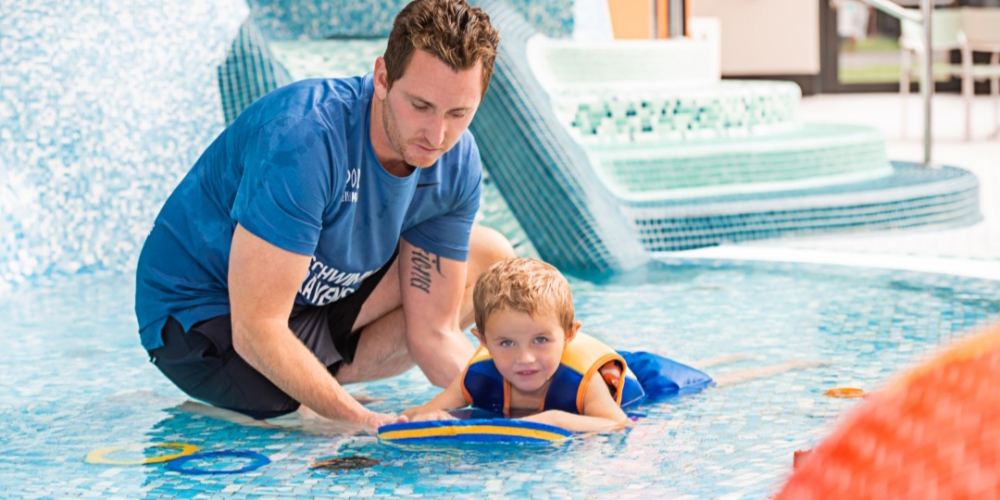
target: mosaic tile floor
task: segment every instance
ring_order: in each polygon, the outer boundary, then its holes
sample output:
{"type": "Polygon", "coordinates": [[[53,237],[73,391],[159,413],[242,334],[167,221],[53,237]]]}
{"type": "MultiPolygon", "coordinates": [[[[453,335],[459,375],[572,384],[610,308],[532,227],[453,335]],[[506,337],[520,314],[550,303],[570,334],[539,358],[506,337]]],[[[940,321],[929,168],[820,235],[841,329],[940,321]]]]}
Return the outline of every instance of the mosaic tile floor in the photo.
{"type": "MultiPolygon", "coordinates": [[[[586,330],[622,349],[646,349],[689,362],[730,354],[747,353],[750,359],[708,370],[716,375],[793,359],[826,360],[830,365],[788,373],[639,408],[644,417],[628,432],[578,439],[553,447],[494,446],[489,448],[403,449],[382,444],[372,437],[341,435],[321,426],[250,427],[189,411],[184,398],[148,362],[138,343],[132,308],[131,276],[80,276],[59,282],[22,287],[0,306],[7,355],[0,360],[0,497],[13,499],[82,497],[174,499],[189,498],[500,498],[768,498],[788,474],[794,451],[813,445],[855,401],[823,398],[824,390],[840,385],[876,389],[889,375],[955,337],[1000,319],[1000,282],[933,275],[824,266],[675,262],[599,285],[575,280],[576,302],[586,330]],[[123,451],[108,456],[127,461],[164,453],[150,444],[187,442],[208,451],[247,450],[267,455],[271,463],[247,474],[189,475],[171,471],[161,464],[138,466],[87,464],[83,457],[97,448],[136,443],[146,451],[123,451]],[[309,468],[318,458],[363,456],[380,462],[368,468],[335,471],[309,468]]],[[[424,401],[435,393],[419,372],[413,370],[398,379],[350,387],[355,394],[386,398],[370,405],[378,411],[394,411],[424,401]]],[[[246,467],[246,459],[189,464],[214,470],[246,467]]]]}

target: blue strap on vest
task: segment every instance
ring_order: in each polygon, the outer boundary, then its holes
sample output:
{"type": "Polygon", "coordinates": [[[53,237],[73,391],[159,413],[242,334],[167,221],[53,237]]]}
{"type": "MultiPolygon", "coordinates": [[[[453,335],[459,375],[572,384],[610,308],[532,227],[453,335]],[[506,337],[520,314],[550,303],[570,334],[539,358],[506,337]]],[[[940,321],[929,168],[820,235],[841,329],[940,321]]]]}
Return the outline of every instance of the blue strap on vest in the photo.
{"type": "Polygon", "coordinates": [[[491,359],[469,364],[464,381],[465,388],[473,400],[472,406],[500,414],[504,414],[504,380],[491,359]]]}
{"type": "Polygon", "coordinates": [[[551,383],[545,397],[544,406],[544,410],[560,410],[574,414],[578,414],[577,403],[577,393],[583,377],[580,373],[572,369],[565,365],[560,365],[552,378],[551,383]]]}

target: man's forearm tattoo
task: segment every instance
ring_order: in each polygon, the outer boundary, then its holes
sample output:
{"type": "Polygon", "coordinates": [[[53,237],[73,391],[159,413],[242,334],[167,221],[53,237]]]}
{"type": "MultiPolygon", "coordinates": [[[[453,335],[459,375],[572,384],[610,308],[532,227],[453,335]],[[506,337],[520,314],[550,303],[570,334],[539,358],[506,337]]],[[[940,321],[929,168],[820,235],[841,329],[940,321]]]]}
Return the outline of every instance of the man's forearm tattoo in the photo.
{"type": "Polygon", "coordinates": [[[412,267],[410,279],[410,286],[421,290],[426,293],[430,293],[432,278],[431,270],[435,269],[438,275],[443,277],[440,266],[440,257],[432,253],[416,248],[411,258],[412,267]]]}

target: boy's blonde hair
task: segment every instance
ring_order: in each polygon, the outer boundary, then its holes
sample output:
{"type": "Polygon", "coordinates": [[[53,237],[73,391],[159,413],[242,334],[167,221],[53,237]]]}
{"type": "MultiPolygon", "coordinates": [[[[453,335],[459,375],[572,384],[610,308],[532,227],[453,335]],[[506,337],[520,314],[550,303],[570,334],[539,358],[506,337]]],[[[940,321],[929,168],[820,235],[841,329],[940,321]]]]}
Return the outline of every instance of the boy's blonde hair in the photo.
{"type": "Polygon", "coordinates": [[[534,317],[539,313],[555,314],[564,331],[571,331],[574,323],[574,309],[571,290],[567,280],[556,268],[539,260],[527,258],[512,258],[495,264],[479,277],[473,291],[473,300],[476,325],[481,335],[485,335],[485,324],[489,315],[498,310],[510,310],[522,312],[534,317]]]}

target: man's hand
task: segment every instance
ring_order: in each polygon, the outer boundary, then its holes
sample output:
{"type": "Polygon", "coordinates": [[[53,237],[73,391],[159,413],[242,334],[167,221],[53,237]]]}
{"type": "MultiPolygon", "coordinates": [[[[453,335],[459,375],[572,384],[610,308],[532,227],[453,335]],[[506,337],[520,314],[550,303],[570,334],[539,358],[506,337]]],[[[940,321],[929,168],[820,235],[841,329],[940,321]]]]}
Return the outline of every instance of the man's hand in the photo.
{"type": "Polygon", "coordinates": [[[412,421],[427,421],[450,420],[454,420],[457,418],[452,415],[444,411],[440,410],[436,410],[428,412],[415,415],[412,419],[412,421]]]}
{"type": "Polygon", "coordinates": [[[407,409],[400,413],[400,416],[409,418],[411,421],[413,416],[423,411],[424,406],[418,406],[407,409]]]}
{"type": "Polygon", "coordinates": [[[468,404],[462,391],[462,377],[456,377],[448,387],[426,404],[410,408],[402,412],[400,416],[411,421],[444,420],[454,419],[455,417],[448,413],[447,410],[456,409],[464,407],[468,404]]]}
{"type": "Polygon", "coordinates": [[[397,423],[401,423],[409,421],[408,417],[403,415],[396,416],[394,415],[371,412],[371,413],[365,421],[365,425],[368,431],[373,434],[376,433],[381,426],[397,423]]]}
{"type": "Polygon", "coordinates": [[[252,366],[288,395],[326,418],[351,421],[370,426],[384,420],[363,406],[346,392],[316,357],[288,327],[288,321],[297,291],[308,271],[310,257],[289,252],[274,246],[238,225],[234,233],[230,255],[229,288],[233,328],[233,349],[252,366]]]}

